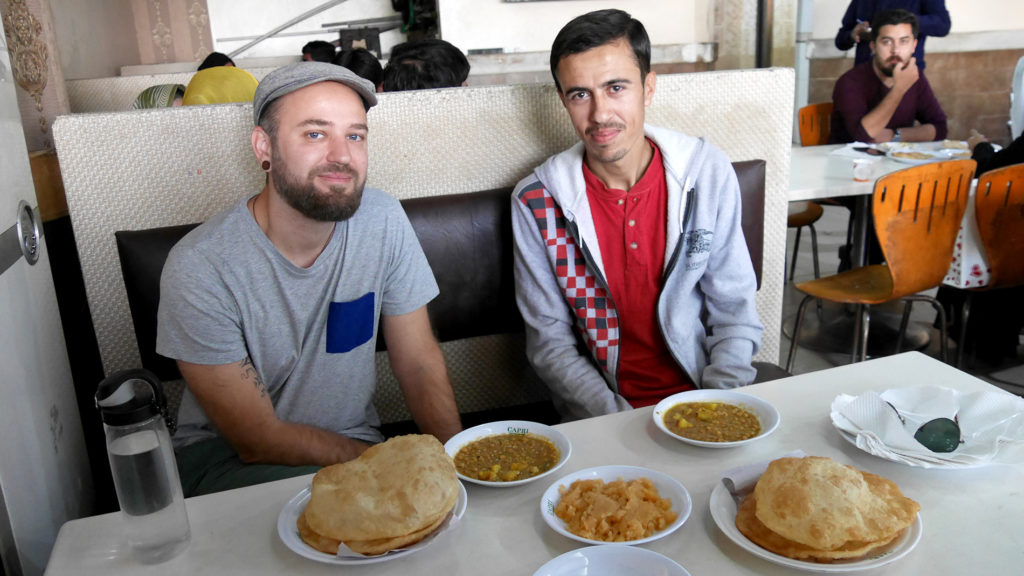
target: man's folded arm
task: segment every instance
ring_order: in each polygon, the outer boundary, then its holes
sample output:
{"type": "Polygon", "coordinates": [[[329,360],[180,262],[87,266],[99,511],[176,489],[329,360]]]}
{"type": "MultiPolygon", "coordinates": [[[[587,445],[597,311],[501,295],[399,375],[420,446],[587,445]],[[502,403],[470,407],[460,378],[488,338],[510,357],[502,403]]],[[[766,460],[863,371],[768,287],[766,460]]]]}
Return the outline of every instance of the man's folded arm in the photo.
{"type": "Polygon", "coordinates": [[[201,365],[178,360],[178,366],[190,390],[216,429],[235,448],[243,462],[287,465],[291,466],[308,465],[324,466],[357,458],[370,445],[327,430],[311,426],[283,421],[277,417],[265,386],[250,359],[247,357],[238,362],[219,365],[201,365]]]}

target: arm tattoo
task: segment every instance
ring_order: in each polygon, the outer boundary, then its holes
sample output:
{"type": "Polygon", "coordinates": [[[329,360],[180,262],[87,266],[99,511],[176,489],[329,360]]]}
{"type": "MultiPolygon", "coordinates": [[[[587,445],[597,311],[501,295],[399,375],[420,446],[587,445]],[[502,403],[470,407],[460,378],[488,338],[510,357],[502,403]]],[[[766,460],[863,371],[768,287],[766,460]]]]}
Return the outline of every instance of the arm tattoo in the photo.
{"type": "Polygon", "coordinates": [[[240,367],[242,371],[242,377],[246,380],[252,380],[254,386],[259,393],[261,398],[266,396],[267,391],[264,382],[263,382],[250,357],[245,357],[240,363],[240,367]]]}

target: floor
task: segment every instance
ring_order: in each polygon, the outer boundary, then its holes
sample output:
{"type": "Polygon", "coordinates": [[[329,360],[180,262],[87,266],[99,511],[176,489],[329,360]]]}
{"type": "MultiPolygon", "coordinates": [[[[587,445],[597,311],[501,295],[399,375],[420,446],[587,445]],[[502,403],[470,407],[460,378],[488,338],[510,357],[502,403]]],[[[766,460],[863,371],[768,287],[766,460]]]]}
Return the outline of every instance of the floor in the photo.
{"type": "MultiPolygon", "coordinates": [[[[819,254],[819,266],[822,276],[835,273],[839,264],[838,249],[845,241],[849,211],[842,207],[825,206],[824,215],[815,225],[817,231],[819,254]]],[[[979,359],[965,359],[965,371],[1013,393],[1024,396],[1024,344],[1018,347],[1016,358],[1004,360],[1000,365],[989,365],[979,359]]],[[[851,363],[851,354],[848,348],[843,352],[824,352],[812,350],[803,345],[798,348],[792,371],[795,375],[851,363]]],[[[911,326],[916,327],[918,332],[928,334],[928,343],[920,351],[941,360],[939,331],[932,327],[936,311],[926,303],[920,302],[914,304],[911,315],[911,326]]],[[[791,340],[788,334],[792,331],[800,302],[804,296],[788,282],[784,292],[783,315],[783,328],[780,364],[784,366],[789,353],[791,340]]],[[[805,229],[801,236],[794,279],[798,282],[814,279],[810,232],[805,229]]],[[[796,234],[794,230],[789,230],[787,241],[787,275],[796,234]]],[[[954,363],[956,356],[956,342],[950,342],[948,353],[950,363],[954,363]]],[[[890,307],[879,312],[890,312],[893,318],[898,318],[900,307],[890,307]]],[[[813,303],[807,307],[805,318],[814,315],[815,309],[813,303]]],[[[835,314],[841,312],[841,308],[826,307],[825,312],[835,314]]]]}

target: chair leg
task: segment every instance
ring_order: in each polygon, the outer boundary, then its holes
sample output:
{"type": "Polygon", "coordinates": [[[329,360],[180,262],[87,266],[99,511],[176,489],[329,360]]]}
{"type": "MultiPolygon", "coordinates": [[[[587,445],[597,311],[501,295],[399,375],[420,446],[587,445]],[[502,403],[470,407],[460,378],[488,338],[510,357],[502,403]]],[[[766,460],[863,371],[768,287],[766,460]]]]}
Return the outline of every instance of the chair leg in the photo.
{"type": "Polygon", "coordinates": [[[792,334],[791,346],[788,357],[786,367],[787,372],[792,373],[792,369],[798,344],[800,330],[802,326],[806,306],[812,298],[809,294],[803,298],[799,307],[797,316],[792,334]]]}
{"type": "Polygon", "coordinates": [[[803,227],[797,227],[794,245],[794,249],[790,268],[789,279],[788,277],[789,282],[792,282],[794,277],[796,264],[802,228],[803,227]]]}
{"type": "Polygon", "coordinates": [[[964,350],[966,347],[966,330],[970,312],[970,306],[972,301],[973,293],[968,290],[961,309],[961,321],[958,344],[956,367],[963,370],[963,362],[964,350]]]}
{"type": "Polygon", "coordinates": [[[813,224],[809,224],[809,228],[811,233],[813,265],[815,279],[820,278],[817,235],[816,237],[816,230],[813,224]]]}
{"type": "MultiPolygon", "coordinates": [[[[909,307],[912,301],[925,301],[932,305],[932,307],[936,309],[940,332],[940,352],[943,362],[948,363],[947,322],[945,311],[940,302],[936,299],[930,296],[923,294],[916,294],[903,297],[906,306],[909,307]]],[[[901,326],[901,330],[905,328],[901,326]]]]}
{"type": "Polygon", "coordinates": [[[912,304],[912,300],[909,298],[904,298],[904,309],[902,314],[901,321],[897,337],[896,348],[896,352],[897,354],[901,352],[907,328],[908,327],[912,304]]]}
{"type": "Polygon", "coordinates": [[[853,348],[851,356],[851,363],[855,363],[859,361],[865,361],[868,344],[868,339],[870,324],[870,306],[866,304],[858,304],[856,307],[856,313],[855,330],[853,348]]]}

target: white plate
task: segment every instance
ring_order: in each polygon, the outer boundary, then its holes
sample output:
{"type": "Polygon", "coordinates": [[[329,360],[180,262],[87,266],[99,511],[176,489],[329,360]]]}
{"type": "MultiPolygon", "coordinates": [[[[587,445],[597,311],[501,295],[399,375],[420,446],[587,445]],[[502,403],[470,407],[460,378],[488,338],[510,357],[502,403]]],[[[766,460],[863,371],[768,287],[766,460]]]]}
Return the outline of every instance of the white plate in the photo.
{"type": "Polygon", "coordinates": [[[299,534],[296,521],[310,499],[310,487],[305,488],[287,503],[279,515],[277,524],[278,534],[286,546],[301,556],[324,563],[342,565],[359,565],[376,563],[390,560],[411,554],[428,546],[443,533],[455,528],[465,512],[468,504],[468,496],[464,486],[459,482],[459,495],[453,511],[440,527],[424,539],[408,547],[388,552],[382,555],[361,557],[340,557],[321,552],[311,547],[303,541],[299,534]]]}
{"type": "Polygon", "coordinates": [[[681,565],[665,556],[647,549],[628,546],[619,546],[606,544],[577,549],[563,554],[547,562],[533,576],[621,576],[627,574],[633,576],[691,576],[681,565]]]}
{"type": "Polygon", "coordinates": [[[874,569],[891,563],[903,557],[916,547],[922,535],[922,523],[919,513],[915,521],[898,541],[876,556],[863,559],[845,561],[841,560],[830,563],[818,563],[793,559],[770,552],[745,537],[735,525],[737,506],[727,488],[719,481],[715,485],[710,498],[710,510],[713,520],[726,536],[742,548],[756,556],[776,564],[806,571],[833,573],[850,572],[874,569]]]}
{"type": "Polygon", "coordinates": [[[613,465],[589,468],[567,475],[550,485],[541,498],[540,507],[542,517],[552,529],[566,537],[589,544],[602,545],[632,545],[652,542],[670,534],[684,524],[692,511],[692,503],[690,496],[684,486],[678,481],[664,473],[640,467],[613,465]],[[676,520],[666,528],[645,538],[630,541],[610,543],[581,537],[569,531],[564,521],[555,514],[554,510],[560,498],[559,487],[564,486],[568,488],[574,481],[584,479],[602,479],[605,483],[621,479],[626,481],[641,478],[648,478],[658,491],[660,497],[671,499],[671,510],[677,514],[676,520]]]}
{"type": "Polygon", "coordinates": [[[545,437],[551,441],[560,451],[560,459],[551,469],[535,476],[521,480],[502,482],[487,481],[469,477],[457,472],[458,477],[462,480],[482,485],[496,487],[511,487],[529,483],[549,475],[565,464],[571,454],[571,442],[563,433],[552,427],[535,422],[517,421],[501,421],[476,426],[463,431],[449,439],[444,446],[446,451],[453,459],[461,448],[471,442],[487,436],[498,434],[533,434],[545,437]]]}
{"type": "Polygon", "coordinates": [[[857,445],[856,437],[852,434],[837,427],[835,428],[841,437],[855,447],[871,455],[902,464],[915,467],[937,468],[960,469],[965,469],[982,467],[990,465],[992,462],[982,461],[963,462],[949,461],[940,461],[930,462],[926,465],[921,463],[900,459],[894,456],[871,453],[857,445]]]}
{"type": "Polygon", "coordinates": [[[713,448],[726,448],[746,445],[769,435],[779,426],[780,416],[776,408],[766,401],[750,395],[730,390],[703,389],[677,393],[662,400],[655,407],[653,413],[654,422],[658,428],[670,436],[680,441],[699,446],[713,448]],[[761,434],[750,439],[731,442],[710,442],[691,439],[681,436],[670,431],[663,422],[664,414],[675,405],[686,402],[721,402],[739,406],[752,412],[758,419],[761,425],[761,434]]]}

